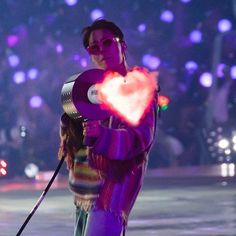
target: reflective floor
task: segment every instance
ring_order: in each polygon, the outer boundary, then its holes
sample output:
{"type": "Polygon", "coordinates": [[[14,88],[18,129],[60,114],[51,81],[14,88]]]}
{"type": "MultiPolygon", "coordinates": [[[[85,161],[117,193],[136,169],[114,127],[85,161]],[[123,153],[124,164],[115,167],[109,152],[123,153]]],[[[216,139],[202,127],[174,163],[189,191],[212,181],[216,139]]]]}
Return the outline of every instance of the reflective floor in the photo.
{"type": "MultiPolygon", "coordinates": [[[[236,183],[235,178],[230,178],[226,179],[217,177],[160,177],[147,176],[141,193],[131,214],[128,227],[127,236],[144,236],[148,235],[163,236],[236,236],[236,183]]],[[[74,208],[72,202],[72,197],[66,186],[66,180],[62,179],[55,182],[50,190],[22,233],[21,236],[69,236],[73,234],[74,208]]],[[[47,182],[40,184],[39,183],[12,181],[0,181],[0,236],[14,236],[18,231],[45,188],[47,182]]]]}

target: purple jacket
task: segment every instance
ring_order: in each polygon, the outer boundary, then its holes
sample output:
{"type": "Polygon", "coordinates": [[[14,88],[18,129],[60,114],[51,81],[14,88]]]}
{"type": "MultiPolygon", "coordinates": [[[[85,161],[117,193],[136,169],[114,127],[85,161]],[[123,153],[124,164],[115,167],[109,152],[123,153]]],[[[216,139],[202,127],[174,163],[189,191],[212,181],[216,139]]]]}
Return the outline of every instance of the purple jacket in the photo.
{"type": "Polygon", "coordinates": [[[151,147],[154,138],[156,119],[156,101],[150,108],[138,126],[131,126],[112,116],[107,123],[102,126],[102,133],[95,142],[93,146],[89,148],[88,156],[91,167],[99,171],[104,177],[104,183],[101,189],[98,197],[95,203],[95,209],[100,209],[113,212],[119,216],[127,223],[129,214],[134,204],[138,194],[141,188],[147,164],[148,153],[151,147]]]}

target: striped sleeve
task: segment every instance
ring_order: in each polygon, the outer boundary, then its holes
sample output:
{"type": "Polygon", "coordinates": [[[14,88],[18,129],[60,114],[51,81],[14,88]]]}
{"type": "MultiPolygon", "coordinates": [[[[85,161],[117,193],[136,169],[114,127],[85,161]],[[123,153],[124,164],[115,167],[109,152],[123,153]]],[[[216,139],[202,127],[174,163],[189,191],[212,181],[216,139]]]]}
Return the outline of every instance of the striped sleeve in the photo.
{"type": "Polygon", "coordinates": [[[138,126],[131,126],[122,123],[121,127],[114,129],[106,127],[102,127],[102,133],[95,143],[93,150],[94,153],[101,155],[109,159],[118,160],[126,160],[131,159],[135,157],[148,149],[152,143],[154,136],[155,126],[156,122],[155,113],[156,105],[152,105],[148,113],[144,116],[141,122],[138,126]]]}

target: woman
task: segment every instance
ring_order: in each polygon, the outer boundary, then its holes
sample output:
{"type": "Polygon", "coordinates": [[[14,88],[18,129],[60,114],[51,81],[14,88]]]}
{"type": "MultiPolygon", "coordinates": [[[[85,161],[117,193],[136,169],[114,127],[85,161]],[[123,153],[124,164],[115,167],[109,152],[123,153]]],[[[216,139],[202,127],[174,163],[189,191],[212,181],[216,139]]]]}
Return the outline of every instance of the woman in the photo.
{"type": "MultiPolygon", "coordinates": [[[[104,121],[88,121],[83,123],[83,136],[87,139],[91,138],[95,140],[93,144],[86,147],[88,164],[91,169],[97,173],[97,186],[98,194],[92,199],[89,209],[81,208],[82,204],[77,204],[77,222],[75,228],[75,235],[80,235],[93,236],[120,236],[122,232],[124,236],[130,212],[134,204],[141,187],[147,164],[148,153],[154,138],[156,114],[156,102],[153,100],[153,104],[146,114],[142,119],[140,124],[136,126],[132,126],[115,116],[110,117],[104,121]],[[85,232],[83,232],[84,226],[86,222],[85,232]]],[[[129,70],[127,64],[125,52],[127,48],[123,34],[119,27],[112,22],[103,19],[95,21],[91,26],[84,28],[83,33],[83,45],[91,57],[91,59],[97,68],[105,70],[111,70],[125,76],[129,70]]]]}

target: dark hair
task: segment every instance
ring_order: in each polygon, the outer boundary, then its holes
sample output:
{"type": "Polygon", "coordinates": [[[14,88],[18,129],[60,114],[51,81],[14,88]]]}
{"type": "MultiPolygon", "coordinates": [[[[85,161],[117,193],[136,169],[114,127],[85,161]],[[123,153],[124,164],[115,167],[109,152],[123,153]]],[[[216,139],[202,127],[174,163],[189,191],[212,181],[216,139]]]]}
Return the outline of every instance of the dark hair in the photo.
{"type": "Polygon", "coordinates": [[[110,21],[108,21],[104,19],[99,19],[95,21],[94,21],[91,26],[89,26],[85,27],[82,31],[83,37],[83,44],[85,48],[87,48],[89,44],[89,38],[92,31],[99,29],[106,29],[110,31],[114,34],[114,36],[119,38],[120,40],[120,42],[122,42],[124,41],[124,37],[123,33],[119,27],[117,25],[110,21]]]}

